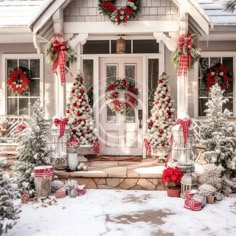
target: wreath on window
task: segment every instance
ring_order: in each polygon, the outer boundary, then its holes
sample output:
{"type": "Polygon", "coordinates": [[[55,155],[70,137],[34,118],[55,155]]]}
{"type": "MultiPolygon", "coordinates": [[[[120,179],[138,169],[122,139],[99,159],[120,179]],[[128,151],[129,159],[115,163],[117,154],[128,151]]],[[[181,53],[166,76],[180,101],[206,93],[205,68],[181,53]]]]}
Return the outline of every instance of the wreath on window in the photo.
{"type": "Polygon", "coordinates": [[[216,83],[218,83],[222,90],[226,90],[228,88],[229,82],[230,81],[232,81],[231,75],[229,73],[229,68],[220,63],[218,63],[212,67],[207,69],[203,79],[205,81],[206,87],[207,92],[210,88],[212,86],[216,83]]]}
{"type": "Polygon", "coordinates": [[[140,0],[127,0],[126,7],[117,8],[115,5],[115,0],[99,0],[98,6],[101,14],[108,16],[111,21],[112,22],[118,24],[118,25],[122,23],[127,23],[129,19],[135,18],[138,13],[140,9],[140,0]]]}
{"type": "Polygon", "coordinates": [[[20,67],[11,72],[10,73],[7,81],[8,89],[14,93],[14,94],[18,94],[18,95],[23,93],[24,92],[28,91],[31,82],[30,78],[30,74],[28,69],[21,67],[20,67]]]}
{"type": "Polygon", "coordinates": [[[138,88],[135,87],[134,81],[126,80],[128,79],[124,79],[122,80],[115,80],[115,82],[108,85],[106,89],[105,95],[106,101],[107,106],[114,112],[127,113],[135,108],[138,103],[137,97],[139,93],[138,88]],[[123,93],[123,98],[122,95],[122,91],[123,93]]]}

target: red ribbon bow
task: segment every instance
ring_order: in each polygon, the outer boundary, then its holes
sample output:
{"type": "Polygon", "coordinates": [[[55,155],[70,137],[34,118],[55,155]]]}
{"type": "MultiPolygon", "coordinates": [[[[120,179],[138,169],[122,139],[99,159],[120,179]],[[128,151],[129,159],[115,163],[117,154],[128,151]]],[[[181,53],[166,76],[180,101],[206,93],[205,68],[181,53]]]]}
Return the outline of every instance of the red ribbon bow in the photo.
{"type": "Polygon", "coordinates": [[[97,142],[95,142],[93,148],[94,151],[97,157],[99,154],[99,148],[100,150],[99,143],[97,142]]]}
{"type": "Polygon", "coordinates": [[[61,80],[62,85],[64,84],[66,80],[65,77],[66,59],[66,48],[67,50],[66,42],[64,41],[60,42],[56,39],[54,39],[54,41],[52,43],[53,47],[52,49],[56,54],[56,56],[53,63],[52,69],[54,73],[57,73],[57,68],[59,65],[61,80]]]}
{"type": "Polygon", "coordinates": [[[61,119],[61,120],[57,118],[55,120],[54,118],[54,123],[56,127],[59,126],[60,126],[60,133],[58,139],[59,140],[63,135],[64,137],[65,127],[67,125],[68,121],[68,119],[66,118],[61,119]]]}
{"type": "Polygon", "coordinates": [[[188,130],[191,123],[191,120],[190,119],[186,120],[178,119],[176,123],[174,124],[176,125],[180,124],[181,129],[182,127],[184,139],[184,144],[186,144],[188,136],[188,130]]]}
{"type": "Polygon", "coordinates": [[[178,67],[178,71],[177,75],[180,76],[181,76],[183,72],[183,74],[186,78],[187,75],[188,67],[192,65],[192,57],[190,51],[193,46],[192,40],[193,36],[188,34],[184,35],[186,36],[182,36],[179,38],[178,47],[180,49],[181,53],[178,67]]]}

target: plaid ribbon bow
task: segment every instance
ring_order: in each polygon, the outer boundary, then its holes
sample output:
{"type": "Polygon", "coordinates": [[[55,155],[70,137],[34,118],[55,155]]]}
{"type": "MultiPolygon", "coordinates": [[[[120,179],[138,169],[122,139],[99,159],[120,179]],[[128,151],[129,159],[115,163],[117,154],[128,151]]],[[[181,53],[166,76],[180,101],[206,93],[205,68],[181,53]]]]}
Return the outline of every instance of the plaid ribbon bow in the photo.
{"type": "Polygon", "coordinates": [[[63,135],[64,137],[65,127],[67,125],[68,121],[68,119],[66,118],[61,119],[61,120],[57,118],[55,120],[54,118],[54,123],[56,127],[60,126],[60,133],[58,139],[59,140],[63,135]]]}
{"type": "Polygon", "coordinates": [[[184,139],[184,144],[186,144],[188,136],[188,130],[191,123],[191,120],[190,119],[186,120],[178,119],[176,123],[174,124],[176,125],[180,124],[181,129],[182,127],[184,139]]]}
{"type": "Polygon", "coordinates": [[[188,67],[191,65],[192,65],[192,57],[190,51],[193,46],[192,40],[193,36],[188,34],[184,35],[186,36],[182,36],[179,38],[178,47],[181,52],[180,58],[179,62],[177,75],[180,76],[181,76],[183,72],[183,74],[186,78],[187,76],[188,67]]]}
{"type": "Polygon", "coordinates": [[[95,151],[96,156],[100,155],[99,154],[99,143],[97,142],[95,142],[93,148],[94,153],[95,151]]]}
{"type": "Polygon", "coordinates": [[[150,140],[149,140],[145,138],[144,141],[145,147],[147,151],[147,155],[151,155],[151,149],[150,140]]]}
{"type": "Polygon", "coordinates": [[[52,50],[57,53],[53,63],[52,69],[54,73],[57,73],[57,68],[59,65],[61,80],[62,85],[64,84],[66,80],[65,77],[66,59],[66,48],[67,50],[66,42],[64,41],[60,42],[56,39],[54,39],[52,43],[53,47],[53,49],[52,50]]]}

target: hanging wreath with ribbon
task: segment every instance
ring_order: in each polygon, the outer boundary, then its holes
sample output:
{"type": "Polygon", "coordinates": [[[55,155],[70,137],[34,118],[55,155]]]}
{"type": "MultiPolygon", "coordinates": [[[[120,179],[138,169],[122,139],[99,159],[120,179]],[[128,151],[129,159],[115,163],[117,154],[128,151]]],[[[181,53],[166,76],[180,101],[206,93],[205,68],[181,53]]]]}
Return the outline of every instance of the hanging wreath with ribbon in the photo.
{"type": "Polygon", "coordinates": [[[186,78],[188,69],[191,69],[196,61],[200,58],[200,52],[197,46],[197,39],[196,35],[187,33],[189,34],[187,34],[179,37],[177,49],[173,52],[172,57],[172,61],[177,70],[177,75],[179,76],[184,75],[186,78]]]}
{"type": "Polygon", "coordinates": [[[107,86],[105,94],[106,99],[106,103],[110,109],[114,112],[127,113],[132,110],[134,109],[134,108],[138,103],[137,97],[139,93],[138,88],[135,87],[134,81],[124,79],[122,80],[115,80],[115,82],[107,86]],[[123,93],[123,97],[120,96],[122,91],[123,93]]]}
{"type": "Polygon", "coordinates": [[[29,79],[30,75],[29,70],[25,68],[21,67],[20,68],[13,70],[15,71],[10,72],[9,76],[7,81],[8,89],[15,94],[21,95],[22,93],[28,91],[31,80],[29,79]]]}
{"type": "Polygon", "coordinates": [[[206,88],[207,92],[210,88],[212,86],[216,83],[218,83],[222,90],[226,90],[228,87],[230,81],[232,81],[232,78],[229,72],[229,68],[220,63],[218,63],[212,67],[207,69],[205,75],[204,73],[203,81],[205,82],[206,86],[206,88]]]}
{"type": "Polygon", "coordinates": [[[48,64],[52,64],[52,71],[57,74],[57,69],[59,66],[61,81],[62,85],[64,84],[66,80],[65,76],[65,72],[70,70],[69,69],[71,64],[77,61],[76,53],[71,47],[68,43],[63,40],[61,34],[55,34],[53,39],[50,43],[48,47],[45,51],[45,55],[46,57],[45,59],[48,64]]]}
{"type": "Polygon", "coordinates": [[[140,9],[140,0],[127,0],[126,7],[117,8],[115,5],[116,0],[99,0],[98,6],[101,14],[108,16],[111,21],[112,22],[118,24],[118,25],[122,23],[127,23],[130,19],[135,18],[138,13],[140,9]]]}

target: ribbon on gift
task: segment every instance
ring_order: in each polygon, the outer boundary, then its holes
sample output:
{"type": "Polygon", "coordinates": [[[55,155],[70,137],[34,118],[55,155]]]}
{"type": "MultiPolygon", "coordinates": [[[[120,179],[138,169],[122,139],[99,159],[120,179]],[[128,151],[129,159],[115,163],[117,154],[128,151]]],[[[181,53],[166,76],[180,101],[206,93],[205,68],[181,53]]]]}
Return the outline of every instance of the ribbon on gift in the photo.
{"type": "Polygon", "coordinates": [[[181,129],[182,127],[184,139],[184,144],[186,144],[188,136],[189,129],[190,123],[191,125],[191,120],[189,119],[186,120],[178,119],[176,123],[174,124],[176,125],[180,125],[181,129]]]}
{"type": "Polygon", "coordinates": [[[64,84],[66,80],[65,78],[66,60],[66,48],[67,50],[66,42],[64,41],[60,42],[55,38],[52,43],[53,47],[52,49],[55,54],[56,52],[56,56],[53,63],[52,69],[54,73],[57,73],[57,69],[59,65],[61,81],[62,85],[64,84]]]}
{"type": "Polygon", "coordinates": [[[190,51],[193,46],[193,41],[192,43],[193,35],[185,34],[187,35],[179,37],[178,45],[178,49],[179,49],[181,53],[179,61],[177,76],[181,76],[183,73],[184,77],[188,77],[187,76],[188,67],[192,65],[193,61],[193,59],[191,55],[190,51]]]}
{"type": "Polygon", "coordinates": [[[60,126],[60,131],[59,135],[58,140],[62,137],[63,137],[65,132],[65,128],[68,122],[68,119],[66,118],[61,119],[55,118],[54,121],[54,123],[56,127],[60,126]]]}
{"type": "Polygon", "coordinates": [[[99,148],[100,150],[99,145],[99,143],[97,142],[95,142],[93,148],[93,150],[95,153],[97,157],[99,154],[99,148]]]}
{"type": "Polygon", "coordinates": [[[147,155],[151,155],[151,145],[150,140],[149,140],[145,138],[144,141],[145,147],[147,151],[147,155]]]}

